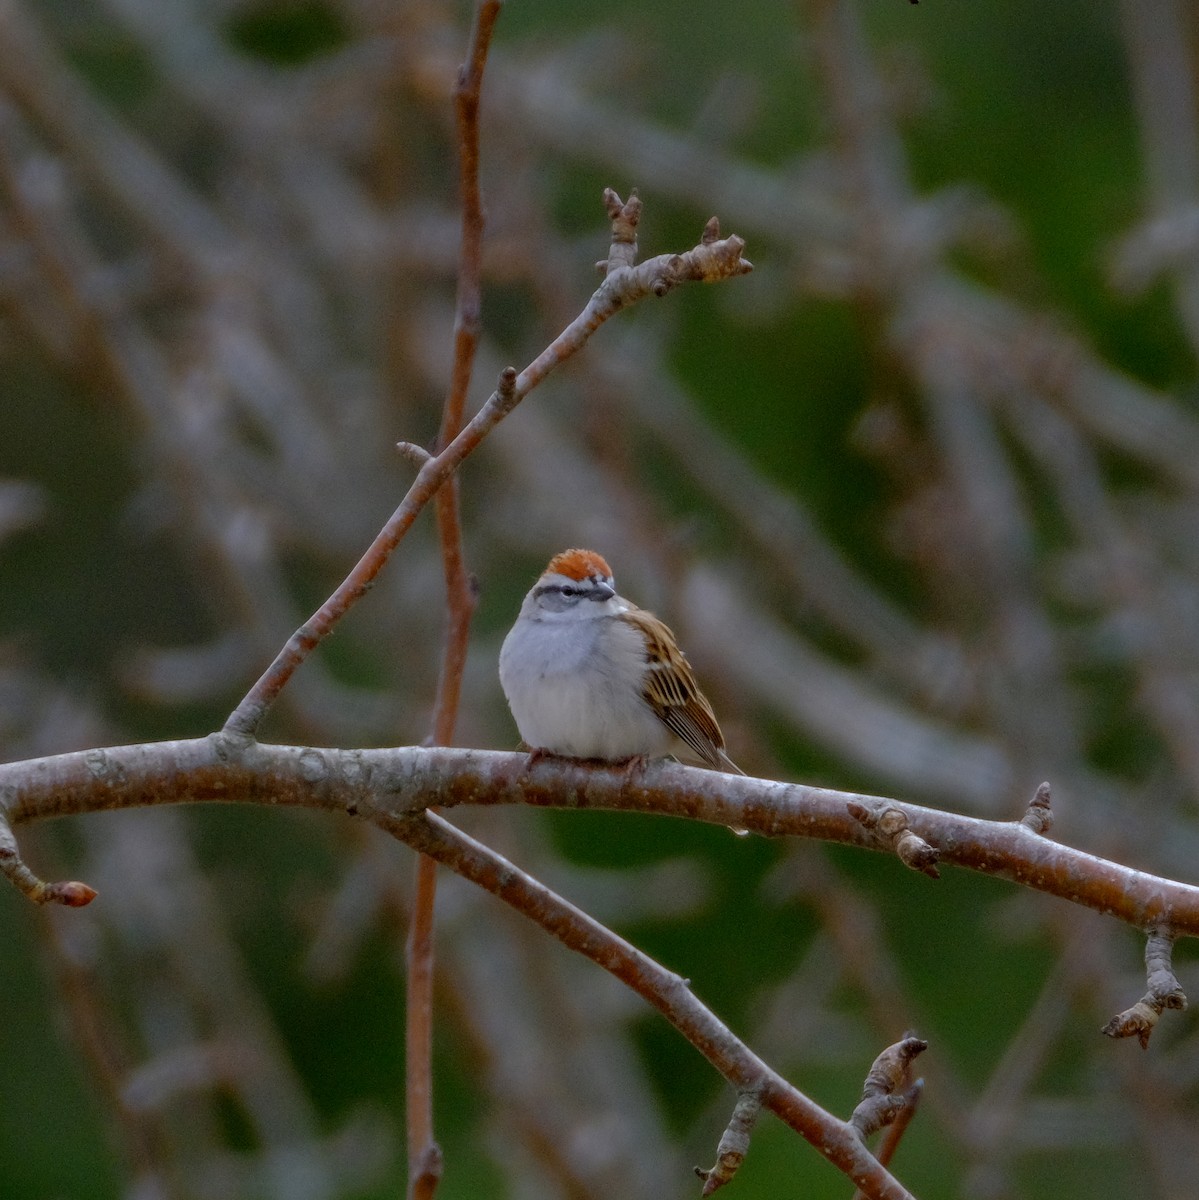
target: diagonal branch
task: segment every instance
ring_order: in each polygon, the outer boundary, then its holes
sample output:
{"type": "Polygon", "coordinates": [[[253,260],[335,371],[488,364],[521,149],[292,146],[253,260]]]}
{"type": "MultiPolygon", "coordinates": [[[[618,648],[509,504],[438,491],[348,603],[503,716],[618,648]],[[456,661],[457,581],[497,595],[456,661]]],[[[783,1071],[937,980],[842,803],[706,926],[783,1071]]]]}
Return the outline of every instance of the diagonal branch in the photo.
{"type": "Polygon", "coordinates": [[[602,966],[660,1011],[736,1089],[760,1095],[762,1107],[771,1110],[875,1200],[903,1200],[910,1195],[874,1158],[863,1144],[855,1128],[819,1107],[760,1059],[693,995],[685,981],[493,851],[458,830],[434,813],[402,817],[376,810],[371,819],[399,839],[499,897],[569,947],[602,966]]]}
{"type": "MultiPolygon", "coordinates": [[[[640,203],[632,200],[613,216],[613,247],[606,276],[579,315],[520,374],[508,367],[490,398],[450,444],[423,465],[403,501],[340,586],[294,634],[228,718],[224,730],[233,734],[252,735],[297,668],[364,594],[423,509],[484,439],[548,374],[578,351],[599,327],[618,312],[652,295],[661,296],[687,282],[716,282],[752,271],[752,264],[743,257],[744,241],[735,235],[721,239],[715,217],[705,226],[700,243],[685,253],[660,255],[635,266],[612,266],[612,261],[624,259],[628,224],[639,216],[640,203]]],[[[620,200],[608,189],[604,199],[610,213],[620,200]]]]}

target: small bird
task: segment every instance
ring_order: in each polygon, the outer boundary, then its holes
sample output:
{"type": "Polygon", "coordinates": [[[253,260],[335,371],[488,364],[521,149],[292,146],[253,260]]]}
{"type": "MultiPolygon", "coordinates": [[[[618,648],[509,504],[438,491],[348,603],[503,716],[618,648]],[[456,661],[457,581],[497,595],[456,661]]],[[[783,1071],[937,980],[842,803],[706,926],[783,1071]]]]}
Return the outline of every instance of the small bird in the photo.
{"type": "Polygon", "coordinates": [[[535,753],[618,762],[673,756],[681,761],[743,775],[725,752],[724,739],[713,712],[671,630],[662,621],[616,594],[610,566],[601,555],[587,549],[569,549],[555,556],[525,598],[517,620],[504,641],[499,658],[500,681],[523,741],[535,753]]]}

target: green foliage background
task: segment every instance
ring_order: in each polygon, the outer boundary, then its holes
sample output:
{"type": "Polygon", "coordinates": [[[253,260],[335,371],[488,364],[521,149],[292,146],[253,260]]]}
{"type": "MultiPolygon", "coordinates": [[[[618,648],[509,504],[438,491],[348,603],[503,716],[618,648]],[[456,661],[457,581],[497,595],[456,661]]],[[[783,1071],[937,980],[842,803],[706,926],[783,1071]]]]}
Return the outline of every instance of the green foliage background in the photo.
{"type": "MultiPolygon", "coordinates": [[[[1001,4],[867,0],[860,9],[898,87],[916,96],[904,131],[915,183],[922,192],[964,183],[993,197],[1012,218],[1008,253],[992,258],[962,251],[963,269],[1064,317],[1116,365],[1152,384],[1193,394],[1193,364],[1161,288],[1133,300],[1113,296],[1104,274],[1113,239],[1136,220],[1143,193],[1116,5],[1108,0],[1009,0],[1001,4]]],[[[236,695],[170,712],[132,700],[114,670],[133,643],[198,644],[213,633],[213,617],[196,598],[191,565],[129,518],[140,476],[125,418],[10,344],[0,374],[0,475],[37,481],[51,498],[47,520],[0,546],[0,638],[13,656],[41,663],[59,683],[109,712],[122,741],[200,735],[219,725],[236,695]]],[[[926,602],[919,584],[882,552],[879,528],[887,489],[851,442],[876,363],[860,315],[841,301],[812,299],[783,311],[744,312],[735,286],[677,296],[670,311],[641,312],[633,319],[674,324],[676,371],[707,414],[779,483],[806,501],[847,556],[894,596],[915,609],[926,602]]],[[[402,1130],[402,976],[393,937],[377,934],[343,985],[317,992],[301,981],[306,905],[337,879],[329,823],[274,812],[223,810],[185,814],[237,920],[238,936],[297,1065],[331,1128],[366,1096],[402,1130]]],[[[627,36],[633,58],[614,73],[612,96],[635,90],[637,110],[684,128],[713,84],[729,72],[751,78],[763,100],[738,152],[766,164],[783,164],[803,153],[823,126],[795,13],[784,3],[611,2],[602,8],[551,0],[511,0],[500,22],[496,55],[579,36],[601,23],[627,36]]],[[[805,905],[764,900],[763,881],[784,855],[782,847],[664,821],[562,813],[542,817],[553,843],[576,864],[611,869],[693,854],[713,884],[705,907],[689,918],[641,922],[619,931],[693,981],[697,993],[740,1030],[754,989],[793,970],[818,928],[805,905]]],[[[110,1124],[72,1041],[39,936],[43,917],[12,895],[0,895],[0,1193],[29,1200],[111,1200],[124,1192],[110,1124]]],[[[936,1014],[943,1041],[927,1056],[951,1055],[964,1078],[980,1087],[1041,986],[1053,956],[1036,938],[998,933],[995,915],[1012,889],[951,871],[936,887],[880,856],[834,851],[836,866],[879,903],[890,945],[921,1007],[936,1014]]],[[[438,1048],[438,1130],[449,1164],[438,1200],[501,1195],[489,1148],[478,1140],[476,1069],[445,1023],[438,1048]]],[[[698,1163],[710,1160],[719,1128],[695,1128],[724,1086],[683,1041],[647,1010],[638,1037],[668,1121],[698,1163]]],[[[282,64],[308,61],[346,37],[346,17],[332,5],[309,1],[241,7],[227,29],[245,54],[282,64]]],[[[734,1186],[739,1197],[845,1197],[845,1182],[787,1130],[767,1119],[734,1186]]],[[[1030,1199],[1138,1195],[1121,1141],[1025,1158],[1019,1194],[1030,1199]]],[[[957,1156],[931,1121],[917,1120],[900,1155],[899,1174],[923,1200],[963,1195],[957,1156]]],[[[595,196],[610,177],[580,157],[558,163],[544,179],[563,229],[597,229],[595,196]]],[[[147,68],[127,46],[92,43],[78,63],[96,88],[136,111],[147,68]]],[[[783,734],[772,740],[791,778],[870,791],[880,783],[783,734]]],[[[849,1070],[790,1071],[798,1086],[840,1114],[853,1107],[872,1049],[849,1070]]],[[[646,251],[691,244],[698,214],[663,197],[647,196],[646,251]]],[[[1085,1005],[1054,1057],[1045,1092],[1074,1090],[1096,1026],[1085,1005]]],[[[521,563],[507,579],[487,579],[477,623],[483,636],[505,628],[529,574],[521,563]]],[[[516,352],[536,350],[537,331],[491,288],[487,314],[516,352]]],[[[1114,769],[1140,770],[1136,727],[1116,721],[1107,732],[1114,769]]],[[[72,858],[71,833],[25,833],[35,863],[72,858]]],[[[663,506],[683,519],[701,502],[665,474],[655,480],[663,506]]],[[[375,667],[350,652],[337,664],[347,683],[373,684],[375,667]]],[[[315,599],[337,578],[329,564],[296,579],[315,599]]],[[[399,1194],[402,1162],[365,1200],[399,1194]]],[[[748,255],[765,268],[777,248],[751,243],[748,255]]],[[[721,541],[719,519],[698,512],[707,539],[721,541]]],[[[1121,1043],[1108,1051],[1120,1063],[1140,1052],[1121,1043]]],[[[843,1011],[861,1015],[861,997],[842,996],[843,1011]]]]}

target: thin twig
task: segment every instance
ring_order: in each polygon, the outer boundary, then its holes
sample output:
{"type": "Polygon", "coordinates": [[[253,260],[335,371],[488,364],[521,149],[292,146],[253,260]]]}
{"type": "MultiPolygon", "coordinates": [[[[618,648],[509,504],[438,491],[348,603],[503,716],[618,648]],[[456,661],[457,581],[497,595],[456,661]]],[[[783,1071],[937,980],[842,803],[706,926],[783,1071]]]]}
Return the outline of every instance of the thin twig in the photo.
{"type": "MultiPolygon", "coordinates": [[[[488,49],[501,8],[500,0],[484,0],[476,5],[466,61],[460,69],[454,93],[458,129],[462,230],[456,306],[453,366],[437,446],[440,452],[460,434],[480,332],[484,217],[479,186],[479,103],[488,49]]],[[[406,1103],[409,1200],[432,1200],[441,1177],[443,1158],[434,1136],[432,1104],[432,1046],[434,963],[433,920],[437,885],[436,862],[422,855],[418,860],[409,937],[406,950],[406,1103]]],[[[455,475],[436,495],[436,514],[446,588],[447,627],[433,721],[432,742],[447,746],[453,741],[475,595],[465,564],[458,498],[458,481],[455,475]]]]}
{"type": "MultiPolygon", "coordinates": [[[[882,1166],[889,1167],[903,1136],[915,1115],[924,1091],[924,1079],[918,1078],[905,1088],[901,1097],[901,1106],[895,1117],[887,1127],[876,1153],[876,1158],[882,1166]]],[[[860,1189],[856,1189],[852,1200],[864,1200],[864,1194],[860,1189]]]]}
{"type": "Polygon", "coordinates": [[[1164,1009],[1186,1010],[1187,997],[1171,965],[1175,933],[1164,929],[1154,929],[1148,933],[1145,954],[1148,991],[1135,1005],[1111,1018],[1100,1031],[1111,1038],[1137,1037],[1143,1049],[1147,1048],[1150,1037],[1164,1009]]]}
{"type": "Polygon", "coordinates": [[[707,1169],[696,1167],[694,1172],[705,1183],[701,1195],[706,1198],[733,1180],[748,1151],[751,1134],[761,1108],[761,1099],[756,1091],[747,1091],[740,1094],[729,1122],[718,1144],[716,1161],[713,1167],[707,1169]]]}
{"type": "Polygon", "coordinates": [[[684,979],[671,972],[490,849],[456,829],[434,812],[407,818],[377,811],[371,818],[388,832],[499,897],[569,947],[602,966],[655,1007],[739,1090],[760,1093],[762,1106],[771,1110],[856,1183],[871,1200],[900,1200],[910,1194],[872,1157],[853,1127],[817,1106],[760,1059],[693,995],[684,979]]]}
{"type": "MultiPolygon", "coordinates": [[[[491,397],[449,445],[421,468],[406,496],[344,581],[294,634],[228,718],[223,729],[233,734],[252,735],[293,673],[374,582],[378,574],[423,509],[471,453],[514,408],[558,366],[574,355],[611,316],[651,295],[662,296],[685,282],[716,282],[752,271],[752,264],[743,258],[744,241],[736,236],[713,238],[711,220],[700,243],[684,254],[663,254],[634,266],[620,265],[610,270],[579,316],[519,374],[509,367],[491,397]]],[[[613,247],[609,260],[620,260],[631,202],[612,217],[613,247]]],[[[605,204],[612,212],[614,192],[605,191],[605,204]]]]}
{"type": "Polygon", "coordinates": [[[33,902],[39,904],[53,903],[71,907],[82,907],[91,902],[97,894],[94,888],[80,881],[45,882],[32,872],[21,858],[4,805],[0,804],[0,872],[7,876],[14,886],[33,902]]]}
{"type": "Polygon", "coordinates": [[[870,1137],[881,1128],[888,1126],[897,1118],[907,1104],[912,1061],[929,1047],[927,1041],[908,1034],[901,1041],[886,1048],[876,1059],[867,1075],[861,1100],[850,1117],[850,1123],[862,1138],[870,1137]]]}
{"type": "Polygon", "coordinates": [[[433,928],[437,875],[437,863],[423,854],[418,857],[408,938],[406,946],[405,1088],[408,1159],[408,1200],[429,1200],[435,1193],[443,1171],[443,1154],[434,1136],[432,1106],[432,1062],[434,966],[433,928]]]}
{"type": "MultiPolygon", "coordinates": [[[[481,296],[484,217],[479,185],[479,108],[484,69],[494,27],[502,7],[502,0],[484,0],[476,6],[466,62],[461,66],[453,98],[458,124],[462,233],[456,304],[453,366],[437,446],[440,453],[460,434],[481,328],[481,296]]],[[[474,589],[464,563],[456,477],[437,493],[437,516],[447,594],[448,628],[435,709],[433,740],[438,745],[451,743],[459,705],[460,686],[465,663],[469,627],[475,604],[474,589]]]]}

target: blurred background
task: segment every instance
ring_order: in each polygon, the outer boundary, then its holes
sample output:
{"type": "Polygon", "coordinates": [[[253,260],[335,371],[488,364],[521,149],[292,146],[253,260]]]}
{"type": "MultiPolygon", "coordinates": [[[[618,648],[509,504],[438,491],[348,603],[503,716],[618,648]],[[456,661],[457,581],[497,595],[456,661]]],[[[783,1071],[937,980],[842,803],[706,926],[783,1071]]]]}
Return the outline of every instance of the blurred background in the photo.
{"type": "MultiPolygon", "coordinates": [[[[508,749],[517,739],[496,681],[496,653],[521,597],[552,552],[582,544],[607,555],[622,589],[677,630],[745,770],[1009,819],[1050,779],[1060,839],[1162,874],[1196,878],[1199,783],[1199,21],[1187,0],[683,2],[514,0],[502,15],[484,86],[485,328],[471,410],[506,364],[525,365],[586,302],[608,243],[600,190],[641,191],[643,255],[690,248],[710,214],[747,239],[754,275],[645,304],[613,321],[503,425],[461,472],[467,558],[481,590],[457,738],[463,744],[508,749]]],[[[395,441],[432,442],[448,377],[458,230],[451,88],[467,40],[468,5],[437,0],[1,0],[0,5],[0,755],[7,759],[211,731],[362,551],[411,482],[395,441]]],[[[402,951],[414,858],[403,847],[328,816],[228,808],[101,815],[20,831],[34,869],[86,878],[101,894],[87,911],[45,912],[0,892],[0,1179],[22,1200],[375,1200],[404,1192],[402,951]]],[[[679,972],[753,1048],[825,1107],[847,1116],[874,1054],[909,1028],[928,1039],[925,1099],[894,1168],[920,1198],[1193,1197],[1199,1171],[1199,1034],[1189,1014],[1168,1013],[1146,1053],[1097,1031],[1144,992],[1141,938],[1102,917],[955,870],[935,884],[886,857],[629,815],[456,811],[454,819],[679,972]]],[[[447,1156],[441,1199],[654,1200],[698,1194],[692,1164],[709,1165],[735,1098],[699,1056],[642,1003],[487,896],[447,878],[438,904],[437,1131],[447,1156]]],[[[294,680],[262,734],[269,740],[353,746],[417,743],[428,734],[442,631],[442,582],[431,520],[422,519],[373,590],[294,680]]],[[[739,1197],[849,1197],[846,1181],[777,1121],[764,1117],[734,1187],[739,1197]]],[[[1179,977],[1199,991],[1193,951],[1180,947],[1179,977]]]]}

